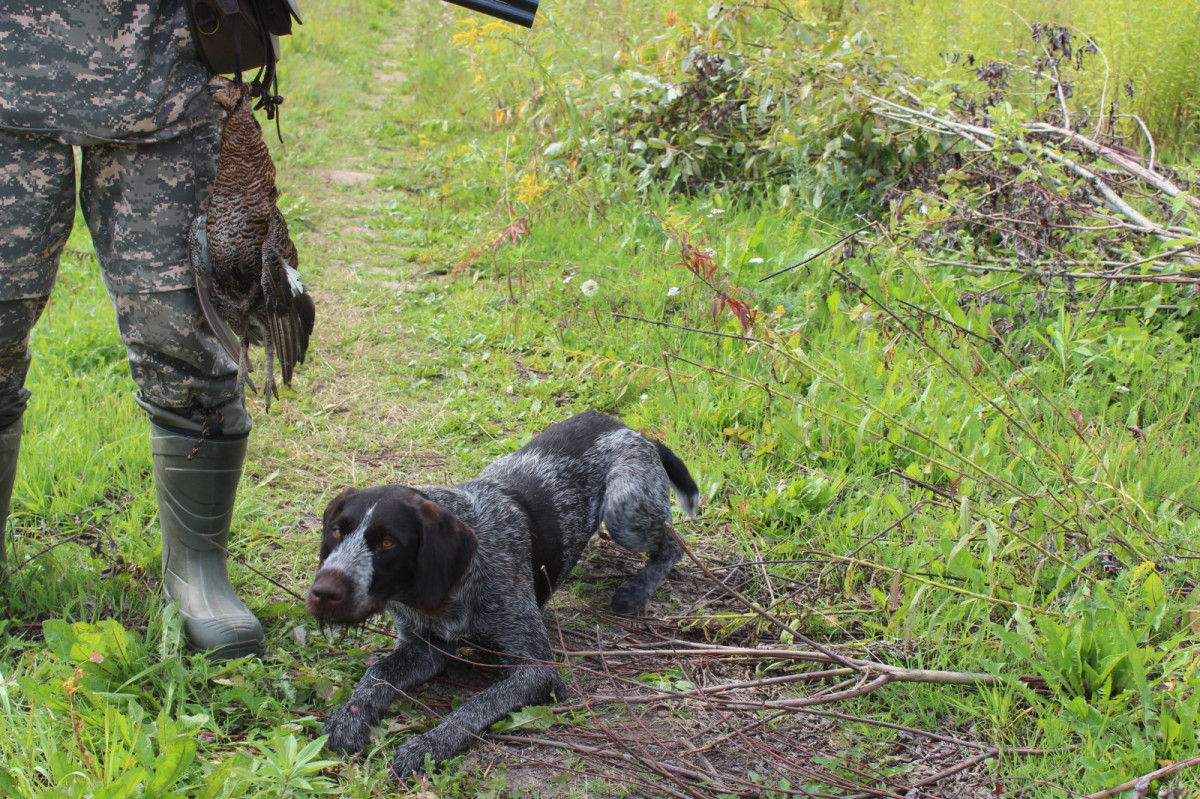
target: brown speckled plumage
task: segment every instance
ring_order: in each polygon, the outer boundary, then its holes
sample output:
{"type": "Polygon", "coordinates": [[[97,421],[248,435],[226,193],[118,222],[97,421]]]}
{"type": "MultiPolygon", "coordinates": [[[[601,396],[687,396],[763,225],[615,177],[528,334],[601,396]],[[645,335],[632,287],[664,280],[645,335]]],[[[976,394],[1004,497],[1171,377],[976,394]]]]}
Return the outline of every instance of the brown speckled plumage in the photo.
{"type": "Polygon", "coordinates": [[[299,281],[297,252],[276,202],[275,169],[251,106],[250,87],[216,76],[208,85],[214,100],[226,110],[216,180],[204,214],[194,219],[189,236],[192,267],[205,315],[226,350],[238,363],[239,388],[249,383],[249,344],[262,344],[266,355],[265,398],[268,412],[273,397],[278,398],[273,371],[273,358],[278,354],[283,382],[290,385],[295,364],[304,362],[315,317],[315,307],[299,281]]]}

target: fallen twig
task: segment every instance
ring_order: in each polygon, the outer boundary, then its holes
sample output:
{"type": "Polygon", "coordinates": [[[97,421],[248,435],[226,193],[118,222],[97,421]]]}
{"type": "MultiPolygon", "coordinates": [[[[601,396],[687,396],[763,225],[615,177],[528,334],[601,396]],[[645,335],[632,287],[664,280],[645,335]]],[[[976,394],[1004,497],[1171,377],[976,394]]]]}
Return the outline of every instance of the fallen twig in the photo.
{"type": "MultiPolygon", "coordinates": [[[[778,627],[788,632],[797,640],[802,641],[833,660],[857,672],[863,672],[862,668],[810,639],[796,629],[731,587],[724,587],[748,607],[778,627]]],[[[709,569],[706,563],[696,555],[684,539],[672,526],[668,526],[676,541],[693,562],[704,572],[707,577],[715,583],[725,585],[709,569]]]]}
{"type": "MultiPolygon", "coordinates": [[[[542,746],[567,750],[595,757],[620,760],[633,765],[645,765],[629,754],[609,748],[593,747],[547,738],[537,738],[489,733],[486,737],[493,740],[509,743],[542,746]]],[[[712,781],[712,776],[695,770],[668,764],[658,763],[658,767],[675,775],[703,783],[712,781]]],[[[660,790],[673,796],[684,796],[686,795],[658,785],[660,790]]]]}
{"type": "Polygon", "coordinates": [[[1140,799],[1146,795],[1152,782],[1159,779],[1179,772],[1192,767],[1200,765],[1200,756],[1195,756],[1154,771],[1105,790],[1087,795],[1084,799],[1103,799],[1120,794],[1126,791],[1133,791],[1135,799],[1140,799]]]}
{"type": "Polygon", "coordinates": [[[874,222],[861,227],[856,230],[846,234],[817,252],[790,266],[775,271],[759,279],[759,283],[801,267],[807,264],[841,244],[875,226],[874,222]]]}
{"type": "MultiPolygon", "coordinates": [[[[1097,155],[1122,170],[1139,178],[1170,197],[1174,198],[1186,192],[1164,176],[1149,167],[1144,167],[1128,157],[1092,138],[1087,137],[1065,128],[1044,123],[1035,123],[1025,125],[1026,129],[1035,132],[1048,132],[1072,142],[1097,155]]],[[[1200,211],[1200,198],[1188,195],[1185,202],[1200,211]]]]}

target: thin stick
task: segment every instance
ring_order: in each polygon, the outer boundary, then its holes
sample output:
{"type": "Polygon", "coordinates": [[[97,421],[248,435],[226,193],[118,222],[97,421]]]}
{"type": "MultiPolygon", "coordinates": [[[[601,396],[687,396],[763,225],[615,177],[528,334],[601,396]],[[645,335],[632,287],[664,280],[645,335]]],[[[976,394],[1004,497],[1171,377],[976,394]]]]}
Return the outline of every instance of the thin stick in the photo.
{"type": "MultiPolygon", "coordinates": [[[[83,539],[94,534],[89,530],[61,540],[48,545],[33,555],[23,561],[16,567],[5,573],[0,571],[0,588],[13,576],[34,561],[58,547],[68,543],[72,543],[83,539]]],[[[4,545],[0,542],[0,546],[4,545]]]]}
{"type": "Polygon", "coordinates": [[[1153,781],[1194,766],[1200,765],[1200,756],[1195,756],[1128,781],[1108,789],[1088,795],[1083,799],[1104,799],[1108,797],[1115,796],[1129,790],[1133,790],[1136,796],[1144,796],[1153,781]]]}
{"type": "Polygon", "coordinates": [[[933,587],[949,591],[980,600],[1023,610],[1029,613],[1049,615],[1059,618],[1063,617],[1063,612],[1047,608],[1039,608],[1004,599],[988,596],[919,576],[909,572],[858,558],[852,558],[831,553],[821,553],[829,558],[893,574],[897,574],[906,578],[925,583],[933,587]]]}
{"type": "MultiPolygon", "coordinates": [[[[699,656],[711,656],[733,658],[800,660],[827,663],[832,659],[820,653],[787,649],[773,649],[769,647],[749,648],[725,646],[694,645],[694,648],[645,648],[622,650],[564,650],[556,653],[564,656],[579,657],[620,656],[640,658],[650,656],[680,657],[699,656]]],[[[690,642],[680,641],[674,643],[684,646],[692,646],[690,642]]]]}
{"type": "Polygon", "coordinates": [[[711,581],[722,586],[733,595],[758,614],[772,623],[792,634],[796,640],[802,641],[834,661],[847,667],[856,672],[863,673],[862,667],[822,646],[806,636],[735,589],[725,584],[713,574],[706,564],[695,553],[680,534],[675,530],[674,526],[668,523],[667,527],[683,550],[711,581]]]}
{"type": "MultiPolygon", "coordinates": [[[[761,339],[751,336],[732,334],[675,324],[617,312],[613,312],[612,317],[641,322],[668,328],[691,332],[699,333],[716,337],[736,339],[752,343],[762,343],[761,339]]],[[[665,357],[671,354],[664,352],[665,357]]]]}
{"type": "MultiPolygon", "coordinates": [[[[639,761],[673,782],[683,791],[689,794],[694,793],[690,787],[682,782],[677,775],[666,767],[670,764],[660,762],[649,753],[639,737],[635,736],[632,739],[633,746],[642,753],[640,757],[635,756],[635,760],[639,761]]],[[[630,714],[641,729],[653,738],[639,716],[631,712],[630,714]]],[[[606,661],[602,656],[601,664],[608,679],[612,682],[613,678],[606,661]]],[[[615,736],[609,731],[607,725],[602,725],[601,729],[613,743],[617,743],[615,736]]],[[[709,774],[698,779],[713,781],[713,775],[709,774]]],[[[695,772],[700,775],[704,772],[695,772]]]]}
{"type": "Polygon", "coordinates": [[[846,234],[831,244],[812,255],[793,265],[778,270],[760,278],[758,282],[762,282],[803,266],[807,264],[841,244],[859,234],[875,226],[874,221],[850,233],[846,234]]]}
{"type": "MultiPolygon", "coordinates": [[[[592,747],[543,738],[536,738],[498,734],[488,734],[487,738],[504,742],[564,749],[592,756],[619,760],[635,765],[644,765],[636,758],[626,753],[616,751],[611,748],[592,747]]],[[[712,777],[704,773],[665,763],[658,763],[658,767],[675,775],[699,782],[710,782],[712,777]]],[[[676,797],[687,796],[672,790],[663,785],[655,788],[676,797]]]]}

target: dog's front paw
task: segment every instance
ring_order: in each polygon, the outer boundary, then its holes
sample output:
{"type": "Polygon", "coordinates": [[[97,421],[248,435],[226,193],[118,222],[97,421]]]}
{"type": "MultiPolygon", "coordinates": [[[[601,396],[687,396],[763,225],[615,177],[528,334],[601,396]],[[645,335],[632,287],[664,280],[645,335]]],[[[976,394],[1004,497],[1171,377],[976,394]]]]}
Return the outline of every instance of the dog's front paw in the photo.
{"type": "MultiPolygon", "coordinates": [[[[397,752],[391,764],[391,772],[395,779],[403,779],[414,773],[425,770],[426,756],[434,754],[426,735],[422,734],[410,738],[397,752]]],[[[437,762],[436,755],[433,763],[437,762]]]]}
{"type": "Polygon", "coordinates": [[[324,726],[323,731],[328,737],[326,747],[332,751],[341,754],[356,754],[365,750],[370,740],[370,725],[359,714],[359,708],[351,702],[337,709],[324,726]]]}

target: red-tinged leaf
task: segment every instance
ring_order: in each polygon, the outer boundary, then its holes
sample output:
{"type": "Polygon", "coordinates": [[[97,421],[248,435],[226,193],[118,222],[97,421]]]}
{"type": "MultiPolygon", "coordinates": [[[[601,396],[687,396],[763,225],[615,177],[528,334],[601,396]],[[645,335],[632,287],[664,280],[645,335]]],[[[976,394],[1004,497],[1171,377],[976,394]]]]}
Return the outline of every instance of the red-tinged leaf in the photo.
{"type": "Polygon", "coordinates": [[[531,229],[526,218],[520,217],[508,225],[502,227],[496,237],[481,247],[471,248],[465,258],[455,264],[454,269],[459,270],[472,265],[487,252],[497,252],[502,246],[514,244],[530,234],[531,229]]]}

